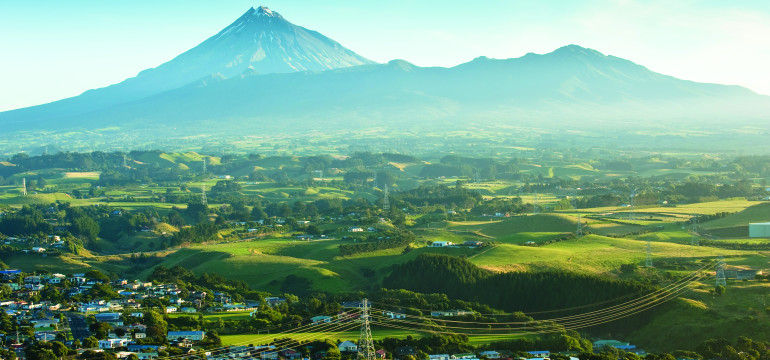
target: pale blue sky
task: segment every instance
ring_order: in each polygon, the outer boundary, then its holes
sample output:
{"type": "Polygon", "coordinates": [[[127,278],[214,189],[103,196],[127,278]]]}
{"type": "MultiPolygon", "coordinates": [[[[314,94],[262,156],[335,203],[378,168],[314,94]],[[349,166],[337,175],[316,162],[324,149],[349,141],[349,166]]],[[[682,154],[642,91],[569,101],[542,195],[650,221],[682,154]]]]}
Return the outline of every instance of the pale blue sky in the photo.
{"type": "Polygon", "coordinates": [[[106,86],[136,75],[141,70],[159,65],[203,41],[231,23],[251,6],[266,5],[294,23],[320,32],[363,56],[381,62],[401,58],[421,66],[453,66],[483,55],[495,58],[519,57],[528,52],[545,53],[567,44],[576,44],[634,61],[655,71],[689,80],[741,85],[764,94],[770,94],[770,0],[727,1],[721,0],[616,0],[536,1],[490,0],[463,1],[449,0],[399,0],[377,1],[343,0],[265,0],[261,2],[234,0],[201,1],[157,0],[0,0],[0,111],[48,102],[76,95],[88,89],[106,86]]]}

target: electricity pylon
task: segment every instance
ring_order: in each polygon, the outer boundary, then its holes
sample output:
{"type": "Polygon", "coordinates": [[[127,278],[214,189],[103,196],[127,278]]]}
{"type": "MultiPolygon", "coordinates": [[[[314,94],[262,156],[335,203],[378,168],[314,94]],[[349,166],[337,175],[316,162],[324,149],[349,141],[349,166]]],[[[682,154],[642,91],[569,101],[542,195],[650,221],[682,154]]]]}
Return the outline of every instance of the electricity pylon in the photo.
{"type": "Polygon", "coordinates": [[[371,333],[369,313],[368,299],[363,299],[363,308],[361,316],[362,322],[360,336],[358,344],[357,360],[375,360],[375,352],[371,333]]]}
{"type": "Polygon", "coordinates": [[[723,256],[719,255],[718,261],[716,269],[716,286],[723,285],[721,286],[726,286],[726,277],[724,271],[725,264],[723,256]]]}

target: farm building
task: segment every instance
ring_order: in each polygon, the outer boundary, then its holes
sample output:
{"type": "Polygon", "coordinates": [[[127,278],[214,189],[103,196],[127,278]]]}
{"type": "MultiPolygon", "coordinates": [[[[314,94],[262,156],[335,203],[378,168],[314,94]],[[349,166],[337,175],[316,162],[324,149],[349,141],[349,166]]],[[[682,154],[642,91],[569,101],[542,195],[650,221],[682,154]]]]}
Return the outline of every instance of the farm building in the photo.
{"type": "Polygon", "coordinates": [[[455,245],[451,242],[447,241],[435,241],[429,246],[434,247],[443,247],[455,245]]]}
{"type": "Polygon", "coordinates": [[[762,237],[770,237],[770,222],[763,223],[753,223],[749,224],[749,236],[753,238],[762,237]]]}

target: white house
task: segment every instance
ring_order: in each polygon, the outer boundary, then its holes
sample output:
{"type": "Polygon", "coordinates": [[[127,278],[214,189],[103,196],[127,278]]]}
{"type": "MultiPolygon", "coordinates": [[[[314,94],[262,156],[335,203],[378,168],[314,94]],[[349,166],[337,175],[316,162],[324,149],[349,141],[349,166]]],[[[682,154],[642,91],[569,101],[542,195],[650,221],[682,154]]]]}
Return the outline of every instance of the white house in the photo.
{"type": "Polygon", "coordinates": [[[501,356],[499,352],[491,350],[487,351],[484,351],[479,354],[481,358],[485,357],[489,359],[499,359],[501,356]]]}
{"type": "Polygon", "coordinates": [[[357,350],[357,345],[351,341],[345,341],[341,343],[338,346],[340,352],[356,352],[357,350]]]}
{"type": "Polygon", "coordinates": [[[391,319],[402,319],[406,318],[406,315],[404,314],[391,311],[384,311],[381,313],[385,316],[390,318],[391,319]]]}
{"type": "Polygon", "coordinates": [[[120,347],[126,345],[128,341],[124,339],[108,339],[104,340],[100,340],[98,341],[98,345],[100,349],[112,349],[120,347]]]}
{"type": "Polygon", "coordinates": [[[548,351],[543,350],[539,351],[527,351],[527,352],[532,358],[536,358],[540,359],[549,358],[550,356],[550,352],[548,351]]]}
{"type": "Polygon", "coordinates": [[[429,246],[434,247],[443,247],[455,245],[451,242],[447,241],[435,241],[429,246]]]}

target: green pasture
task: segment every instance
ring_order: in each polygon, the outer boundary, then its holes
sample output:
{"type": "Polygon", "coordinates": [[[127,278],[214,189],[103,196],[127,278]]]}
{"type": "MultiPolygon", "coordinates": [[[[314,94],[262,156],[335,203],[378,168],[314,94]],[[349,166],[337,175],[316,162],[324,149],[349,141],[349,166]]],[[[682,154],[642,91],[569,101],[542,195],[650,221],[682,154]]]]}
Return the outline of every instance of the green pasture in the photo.
{"type": "Polygon", "coordinates": [[[770,222],[770,202],[750,202],[751,205],[734,214],[729,215],[726,217],[706,222],[701,225],[706,229],[725,228],[739,226],[745,226],[750,223],[759,222],[770,222]]]}
{"type": "Polygon", "coordinates": [[[691,334],[707,334],[706,338],[724,338],[734,342],[739,335],[754,334],[766,334],[770,332],[770,314],[766,309],[770,296],[770,284],[753,281],[747,282],[728,280],[725,294],[721,296],[714,295],[712,291],[714,287],[713,279],[704,280],[692,288],[694,289],[677,300],[671,305],[664,307],[664,311],[651,319],[648,324],[628,334],[628,340],[636,344],[643,344],[648,352],[660,352],[686,348],[695,348],[704,337],[695,336],[691,334]]]}

